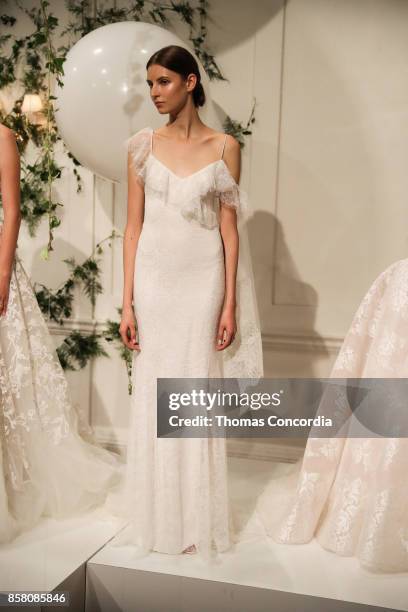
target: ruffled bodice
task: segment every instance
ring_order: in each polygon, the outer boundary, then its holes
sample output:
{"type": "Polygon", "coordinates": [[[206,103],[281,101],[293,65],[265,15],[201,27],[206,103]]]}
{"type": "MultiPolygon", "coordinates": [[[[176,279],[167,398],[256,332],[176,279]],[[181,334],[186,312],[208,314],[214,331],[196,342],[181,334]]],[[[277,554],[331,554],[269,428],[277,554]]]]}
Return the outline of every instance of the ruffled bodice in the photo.
{"type": "Polygon", "coordinates": [[[237,335],[232,345],[220,353],[222,361],[222,377],[263,377],[263,360],[261,334],[246,222],[251,215],[247,196],[234,179],[224,161],[220,158],[186,177],[179,177],[152,154],[152,127],[144,127],[125,142],[137,179],[143,186],[145,195],[143,229],[138,242],[139,263],[143,258],[143,266],[153,269],[167,270],[159,285],[169,284],[169,266],[176,269],[185,260],[192,269],[201,270],[201,264],[216,269],[218,259],[224,259],[221,235],[218,231],[222,204],[236,209],[239,234],[239,257],[236,281],[237,315],[237,335]]]}
{"type": "Polygon", "coordinates": [[[132,159],[133,167],[139,181],[143,184],[145,192],[145,218],[149,219],[149,201],[154,201],[162,206],[169,206],[180,211],[184,218],[188,220],[197,221],[200,225],[209,229],[213,229],[219,226],[219,219],[220,205],[230,206],[237,211],[239,222],[248,216],[248,199],[246,194],[235,181],[223,159],[216,160],[186,177],[181,177],[175,174],[152,153],[152,127],[147,127],[140,130],[125,142],[132,159]]]}

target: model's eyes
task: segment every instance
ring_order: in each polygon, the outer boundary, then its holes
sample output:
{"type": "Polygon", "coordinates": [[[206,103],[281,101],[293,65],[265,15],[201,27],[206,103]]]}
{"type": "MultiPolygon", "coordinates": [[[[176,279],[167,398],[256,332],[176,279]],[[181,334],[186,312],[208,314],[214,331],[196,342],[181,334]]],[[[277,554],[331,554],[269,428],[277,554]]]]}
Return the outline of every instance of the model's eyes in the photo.
{"type": "MultiPolygon", "coordinates": [[[[159,83],[162,84],[167,84],[171,81],[168,79],[159,79],[159,83]]],[[[152,88],[153,83],[149,82],[147,83],[150,89],[152,88]]]]}

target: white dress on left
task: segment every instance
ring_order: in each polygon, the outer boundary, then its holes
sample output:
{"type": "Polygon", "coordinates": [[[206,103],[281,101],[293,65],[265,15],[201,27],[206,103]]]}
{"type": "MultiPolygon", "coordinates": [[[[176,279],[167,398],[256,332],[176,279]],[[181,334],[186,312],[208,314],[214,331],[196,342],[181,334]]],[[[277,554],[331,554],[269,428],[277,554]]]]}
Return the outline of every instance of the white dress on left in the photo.
{"type": "Polygon", "coordinates": [[[110,487],[118,482],[121,464],[115,455],[83,439],[78,432],[77,418],[70,402],[67,382],[45,321],[39,307],[28,277],[16,254],[12,271],[7,312],[0,321],[0,543],[9,541],[21,531],[30,528],[43,516],[59,518],[81,513],[103,502],[110,487]]]}

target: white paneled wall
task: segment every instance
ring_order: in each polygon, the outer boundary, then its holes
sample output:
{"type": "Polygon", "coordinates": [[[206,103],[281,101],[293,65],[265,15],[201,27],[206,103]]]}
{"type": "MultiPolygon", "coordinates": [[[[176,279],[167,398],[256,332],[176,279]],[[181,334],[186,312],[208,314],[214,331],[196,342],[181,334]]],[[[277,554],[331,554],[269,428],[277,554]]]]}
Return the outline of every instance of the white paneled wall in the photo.
{"type": "MultiPolygon", "coordinates": [[[[261,0],[212,0],[210,9],[213,20],[209,24],[209,46],[228,81],[211,83],[211,92],[220,117],[227,115],[245,122],[256,99],[256,124],[243,152],[242,185],[249,193],[254,211],[249,230],[264,342],[266,376],[326,376],[357,307],[372,280],[390,263],[405,256],[408,250],[406,204],[408,189],[408,116],[406,110],[408,75],[405,66],[408,55],[408,3],[397,0],[261,0]]],[[[123,232],[126,214],[126,186],[114,186],[81,168],[84,185],[83,193],[77,195],[74,177],[67,171],[58,185],[58,196],[64,205],[62,226],[56,230],[55,250],[49,263],[41,261],[38,255],[48,236],[44,223],[33,240],[23,228],[19,243],[20,254],[33,279],[57,287],[68,273],[61,259],[74,255],[79,262],[89,255],[96,243],[115,230],[123,232]]],[[[108,346],[112,359],[101,358],[81,373],[69,375],[74,398],[88,414],[101,440],[125,445],[129,408],[126,371],[113,348],[108,346]]],[[[84,297],[79,296],[74,321],[86,329],[99,328],[108,317],[117,318],[116,308],[121,305],[122,281],[122,259],[120,240],[104,248],[102,263],[104,292],[93,311],[84,297]]],[[[63,0],[50,3],[64,26],[67,17],[63,0]]],[[[175,23],[175,32],[185,39],[186,30],[175,23]]],[[[24,18],[19,26],[21,32],[29,26],[24,18]]],[[[1,92],[2,101],[7,104],[7,92],[1,92]]]]}

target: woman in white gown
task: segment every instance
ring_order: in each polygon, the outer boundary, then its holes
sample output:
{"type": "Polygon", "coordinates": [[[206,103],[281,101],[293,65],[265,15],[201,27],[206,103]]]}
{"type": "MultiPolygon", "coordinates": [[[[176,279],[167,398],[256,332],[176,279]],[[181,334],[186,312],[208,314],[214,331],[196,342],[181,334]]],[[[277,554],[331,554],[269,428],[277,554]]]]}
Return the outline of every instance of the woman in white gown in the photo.
{"type": "Polygon", "coordinates": [[[78,435],[76,417],[69,400],[67,383],[46,324],[38,305],[30,282],[15,251],[20,224],[19,156],[14,135],[6,126],[0,124],[0,170],[1,192],[4,221],[0,226],[0,489],[0,543],[9,541],[21,531],[33,526],[42,515],[60,518],[80,513],[103,502],[109,488],[118,482],[120,464],[116,456],[85,441],[78,435]]]}
{"type": "Polygon", "coordinates": [[[121,331],[124,343],[133,350],[133,395],[123,509],[132,524],[120,542],[132,542],[142,555],[152,550],[167,553],[197,552],[208,559],[229,548],[234,537],[228,495],[225,438],[156,438],[156,378],[161,377],[195,378],[249,376],[262,377],[262,350],[251,276],[238,266],[237,283],[238,245],[237,215],[242,217],[246,200],[238,185],[240,169],[240,146],[234,138],[214,131],[201,122],[196,110],[205,100],[196,59],[185,49],[173,45],[156,51],[146,65],[151,97],[162,115],[169,112],[169,122],[157,131],[147,127],[140,129],[128,142],[128,216],[124,239],[124,298],[121,331]]]}
{"type": "MultiPolygon", "coordinates": [[[[291,544],[306,543],[315,537],[324,548],[343,556],[356,556],[364,568],[374,572],[408,572],[408,488],[407,484],[408,438],[367,438],[347,437],[329,439],[309,438],[303,459],[287,477],[271,480],[258,500],[257,511],[266,530],[277,542],[291,544]]],[[[363,299],[345,339],[331,374],[332,378],[408,378],[408,259],[392,264],[377,278],[363,299]]]]}

